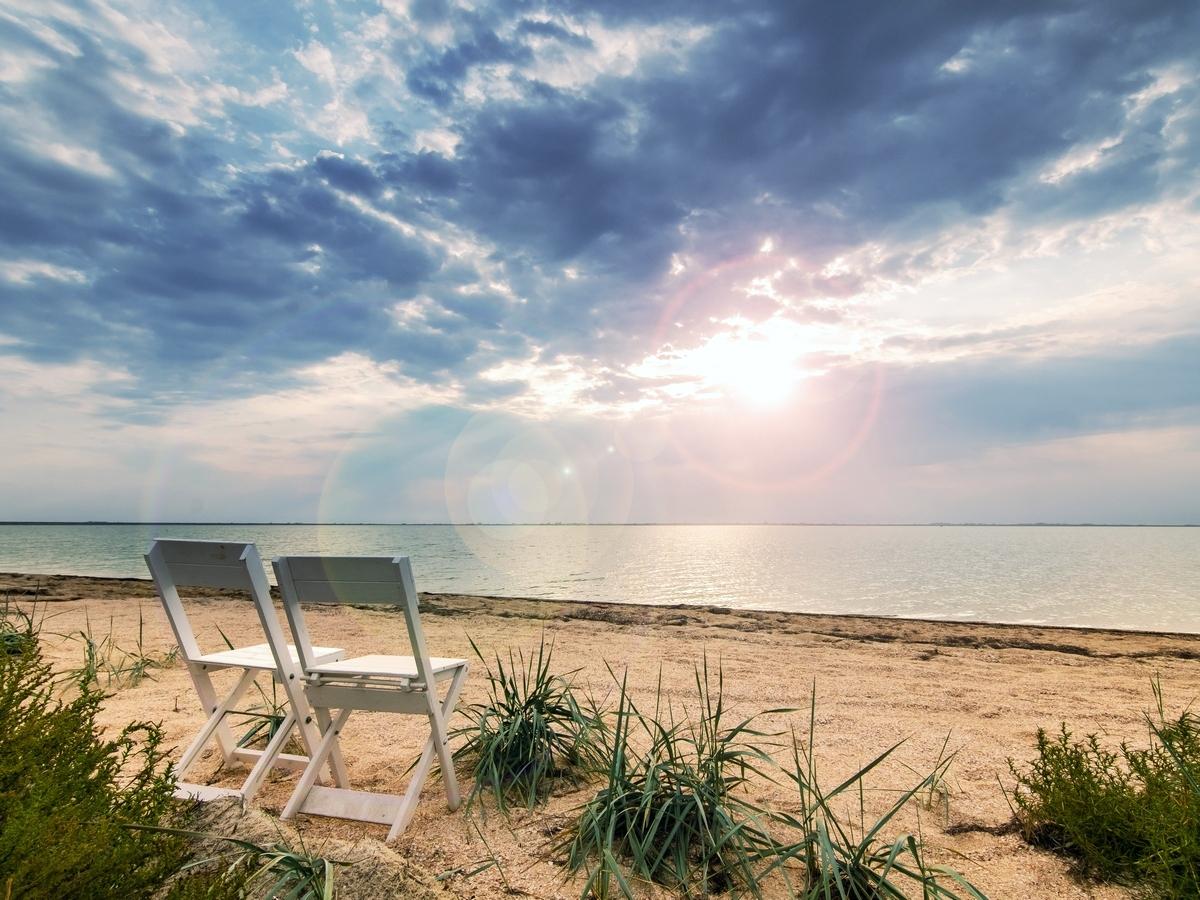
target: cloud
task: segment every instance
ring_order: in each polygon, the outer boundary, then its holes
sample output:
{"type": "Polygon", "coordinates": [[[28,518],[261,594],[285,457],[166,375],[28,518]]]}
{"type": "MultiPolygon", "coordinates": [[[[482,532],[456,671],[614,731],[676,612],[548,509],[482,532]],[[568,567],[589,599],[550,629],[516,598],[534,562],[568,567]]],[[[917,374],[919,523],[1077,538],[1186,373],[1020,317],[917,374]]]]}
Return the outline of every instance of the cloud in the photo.
{"type": "MultiPolygon", "coordinates": [[[[1200,200],[1196,45],[1200,14],[1193,3],[837,6],[765,2],[750,9],[700,3],[389,4],[385,10],[277,5],[261,17],[237,7],[205,15],[167,3],[150,18],[133,6],[85,3],[14,9],[0,18],[0,163],[6,174],[0,220],[0,350],[23,365],[123,373],[102,416],[145,439],[183,430],[178,410],[264,402],[312,389],[312,372],[351,359],[389,376],[369,382],[386,406],[395,380],[466,417],[488,412],[531,424],[590,414],[601,424],[579,430],[606,447],[612,422],[671,420],[700,446],[715,427],[712,412],[753,379],[724,369],[804,369],[803,389],[831,429],[810,451],[813,465],[854,431],[864,372],[886,368],[889,399],[871,433],[893,449],[878,465],[941,464],[1036,441],[1088,441],[1107,428],[1152,429],[1184,414],[1194,336],[1200,200]],[[900,426],[925,421],[924,436],[900,426]]],[[[685,454],[647,481],[719,478],[685,454]]],[[[788,456],[744,459],[732,441],[713,442],[742,468],[787,468],[788,456]]],[[[731,495],[717,505],[749,514],[731,495]]]]}

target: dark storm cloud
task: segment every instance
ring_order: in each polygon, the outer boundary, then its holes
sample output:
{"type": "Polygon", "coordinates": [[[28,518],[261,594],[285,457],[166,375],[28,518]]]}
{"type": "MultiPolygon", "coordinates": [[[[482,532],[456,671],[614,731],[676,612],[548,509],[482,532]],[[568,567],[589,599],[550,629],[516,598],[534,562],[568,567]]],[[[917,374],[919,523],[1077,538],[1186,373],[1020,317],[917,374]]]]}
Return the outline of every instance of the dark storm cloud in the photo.
{"type": "MultiPolygon", "coordinates": [[[[453,336],[394,336],[389,307],[413,293],[440,269],[441,251],[355,207],[346,195],[373,196],[383,185],[374,169],[352,158],[326,153],[292,169],[246,170],[225,164],[241,153],[211,135],[176,132],[165,123],[121,107],[113,81],[121,62],[89,36],[72,30],[69,37],[83,52],[33,77],[21,102],[32,104],[61,131],[51,139],[10,130],[0,142],[0,163],[7,175],[7,188],[0,197],[0,230],[7,256],[35,259],[81,273],[66,281],[43,277],[0,283],[0,331],[21,340],[18,351],[38,358],[98,357],[128,368],[163,388],[185,388],[198,368],[211,374],[232,370],[261,377],[348,350],[399,356],[418,378],[447,369],[475,347],[470,329],[453,336]],[[59,141],[82,147],[100,161],[90,169],[63,161],[45,147],[59,141]]],[[[411,167],[428,166],[418,156],[411,167]]]]}
{"type": "MultiPolygon", "coordinates": [[[[421,59],[414,60],[411,48],[401,46],[396,52],[399,59],[407,67],[406,84],[414,93],[444,107],[456,98],[463,83],[474,67],[504,63],[520,65],[533,62],[533,54],[523,41],[502,39],[493,28],[485,15],[472,11],[457,11],[453,16],[458,36],[451,46],[434,50],[428,48],[421,59]]],[[[438,18],[445,18],[450,12],[444,9],[438,18]]]]}
{"type": "MultiPolygon", "coordinates": [[[[783,4],[727,17],[674,10],[686,23],[713,27],[680,65],[650,60],[628,79],[603,79],[581,94],[532,85],[521,102],[491,102],[464,121],[460,165],[475,202],[462,208],[474,226],[516,253],[533,253],[547,260],[579,258],[645,275],[656,272],[682,241],[674,229],[690,215],[712,216],[707,242],[715,249],[734,232],[785,226],[800,240],[835,246],[877,236],[890,227],[926,228],[945,220],[986,213],[1006,203],[1038,166],[1080,143],[1108,136],[1123,127],[1125,97],[1151,82],[1151,69],[1191,59],[1200,15],[1193,4],[1136,4],[1098,8],[1089,4],[879,4],[783,4]]],[[[1154,198],[1170,186],[1154,174],[1168,151],[1160,123],[1179,98],[1166,102],[1112,154],[1122,160],[1091,180],[1081,178],[1047,191],[1052,203],[1068,196],[1081,215],[1101,205],[1112,208],[1154,198]]],[[[605,10],[611,22],[667,18],[653,5],[605,10]]]]}

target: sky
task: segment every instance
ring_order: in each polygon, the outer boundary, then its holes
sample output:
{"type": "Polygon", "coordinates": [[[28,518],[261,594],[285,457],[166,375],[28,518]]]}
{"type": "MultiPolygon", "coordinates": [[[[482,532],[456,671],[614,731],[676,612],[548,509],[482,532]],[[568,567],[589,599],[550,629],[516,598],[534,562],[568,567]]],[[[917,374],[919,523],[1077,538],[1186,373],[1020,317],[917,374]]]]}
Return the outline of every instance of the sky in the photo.
{"type": "Polygon", "coordinates": [[[553,2],[84,2],[0,0],[0,520],[428,522],[1200,522],[1200,6],[1194,2],[553,2]]]}

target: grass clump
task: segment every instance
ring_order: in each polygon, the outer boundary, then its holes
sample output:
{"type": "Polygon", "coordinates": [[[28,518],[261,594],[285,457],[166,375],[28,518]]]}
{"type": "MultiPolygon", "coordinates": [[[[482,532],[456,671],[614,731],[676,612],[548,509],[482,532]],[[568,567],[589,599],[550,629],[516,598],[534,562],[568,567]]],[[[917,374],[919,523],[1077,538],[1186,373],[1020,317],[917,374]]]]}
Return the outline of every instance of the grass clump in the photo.
{"type": "Polygon", "coordinates": [[[712,674],[706,661],[696,669],[697,705],[678,719],[659,688],[654,713],[642,713],[631,699],[622,678],[611,738],[606,746],[608,765],[601,791],[583,805],[556,845],[569,875],[584,873],[582,897],[636,897],[639,887],[651,882],[691,897],[727,892],[760,897],[774,880],[792,896],[813,900],[871,900],[917,896],[935,900],[984,899],[984,894],[953,869],[928,863],[920,832],[885,837],[901,810],[942,796],[953,757],[944,746],[931,772],[897,794],[881,816],[867,817],[866,778],[894,754],[898,743],[829,790],[819,780],[812,743],[815,732],[815,690],[810,708],[808,743],[792,737],[790,767],[780,767],[772,756],[778,734],[757,727],[760,716],[792,711],[777,709],[734,720],[730,716],[720,667],[712,674]],[[749,799],[752,780],[789,783],[796,788],[798,812],[769,809],[749,799]],[[847,800],[857,800],[857,816],[844,817],[837,809],[847,800]]]}
{"type": "Polygon", "coordinates": [[[0,897],[70,898],[148,897],[155,893],[188,858],[187,843],[177,836],[130,831],[123,823],[158,825],[172,820],[178,809],[172,798],[175,782],[165,758],[160,730],[152,723],[133,723],[108,740],[103,737],[96,721],[102,695],[89,684],[81,684],[72,700],[62,697],[60,680],[41,658],[36,636],[19,651],[0,654],[0,897]]]}
{"type": "Polygon", "coordinates": [[[1029,843],[1072,857],[1083,875],[1137,885],[1148,897],[1177,898],[1200,896],[1200,717],[1187,709],[1171,720],[1166,715],[1159,683],[1153,685],[1158,711],[1146,717],[1150,741],[1148,748],[1134,748],[1125,743],[1108,750],[1095,733],[1077,740],[1064,723],[1054,737],[1039,729],[1035,757],[1025,768],[1009,763],[1016,785],[1009,796],[1022,834],[1029,843]]]}
{"type": "Polygon", "coordinates": [[[82,641],[84,648],[84,659],[82,665],[70,673],[75,680],[94,688],[108,688],[135,687],[147,678],[153,679],[152,671],[169,667],[174,664],[178,654],[178,648],[174,647],[163,653],[154,653],[147,650],[144,643],[144,620],[139,607],[138,632],[134,648],[130,650],[123,649],[115,643],[111,618],[108,633],[97,638],[93,633],[89,619],[85,619],[85,628],[72,636],[82,641]]]}
{"type": "Polygon", "coordinates": [[[867,776],[891,757],[904,741],[894,744],[833,788],[826,789],[818,776],[814,750],[816,709],[814,688],[810,711],[807,745],[792,735],[792,767],[784,772],[796,790],[799,808],[797,813],[777,813],[774,818],[788,828],[791,843],[780,843],[771,868],[783,869],[790,884],[795,873],[785,871],[792,862],[802,863],[794,895],[809,900],[870,900],[918,895],[928,900],[966,897],[983,900],[983,893],[953,869],[927,863],[920,834],[907,833],[885,839],[884,834],[900,811],[916,800],[919,806],[930,808],[944,787],[954,754],[947,754],[945,742],[933,769],[908,789],[900,791],[885,812],[871,819],[866,813],[867,776]],[[857,807],[855,821],[846,821],[833,807],[848,798],[857,807]]]}
{"type": "Polygon", "coordinates": [[[223,897],[247,898],[251,897],[282,898],[289,900],[332,900],[336,896],[335,879],[336,867],[355,864],[309,852],[301,837],[299,849],[293,848],[283,838],[267,847],[246,839],[176,828],[146,827],[137,829],[187,839],[192,843],[216,843],[227,848],[206,856],[193,858],[180,868],[181,878],[173,884],[167,900],[189,900],[193,897],[208,897],[214,894],[223,897]]]}
{"type": "Polygon", "coordinates": [[[3,607],[0,611],[0,655],[19,656],[33,650],[37,641],[37,626],[35,622],[35,613],[27,612],[11,604],[6,596],[3,607]]]}
{"type": "Polygon", "coordinates": [[[269,694],[256,680],[253,684],[259,698],[255,704],[246,710],[240,710],[237,714],[242,716],[237,725],[246,728],[237,740],[236,747],[266,746],[276,735],[286,719],[288,712],[288,701],[279,697],[276,680],[272,679],[269,694]]]}
{"type": "Polygon", "coordinates": [[[466,759],[472,767],[473,781],[469,801],[489,792],[502,812],[514,801],[530,809],[545,800],[555,779],[568,778],[577,781],[602,764],[602,742],[605,729],[602,713],[589,701],[582,701],[576,695],[572,680],[575,672],[558,675],[552,672],[553,646],[542,638],[535,655],[509,651],[507,662],[497,654],[492,666],[472,640],[471,647],[484,665],[488,688],[488,700],[460,708],[469,723],[454,730],[451,735],[467,738],[454,754],[455,760],[466,759]]]}
{"type": "Polygon", "coordinates": [[[745,798],[743,789],[752,775],[762,775],[772,759],[762,741],[769,736],[753,727],[757,715],[729,724],[721,668],[711,678],[706,660],[696,671],[697,710],[678,721],[669,705],[663,722],[661,687],[653,716],[640,712],[621,679],[614,728],[606,747],[607,765],[601,790],[583,806],[557,846],[569,874],[586,873],[583,896],[633,898],[637,882],[654,882],[690,895],[704,896],[739,887],[755,896],[760,896],[758,871],[775,847],[765,827],[768,812],[745,798]]]}

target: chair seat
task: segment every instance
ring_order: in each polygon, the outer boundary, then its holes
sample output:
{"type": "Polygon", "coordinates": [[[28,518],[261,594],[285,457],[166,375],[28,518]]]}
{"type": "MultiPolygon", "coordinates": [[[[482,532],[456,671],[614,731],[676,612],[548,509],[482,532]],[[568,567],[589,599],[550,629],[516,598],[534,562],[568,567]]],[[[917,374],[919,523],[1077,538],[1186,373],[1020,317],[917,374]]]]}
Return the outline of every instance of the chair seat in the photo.
{"type": "MultiPolygon", "coordinates": [[[[368,678],[373,677],[412,680],[419,677],[415,659],[411,656],[381,655],[366,655],[317,664],[309,670],[311,674],[327,678],[339,678],[343,677],[368,678]]],[[[467,664],[467,660],[463,659],[431,657],[430,661],[435,679],[445,674],[452,673],[467,664]]]]}
{"type": "MultiPolygon", "coordinates": [[[[238,667],[248,669],[274,670],[276,666],[269,644],[264,643],[258,645],[236,648],[200,656],[194,661],[200,664],[217,667],[238,667]]],[[[341,658],[345,653],[344,649],[325,647],[313,647],[316,663],[328,663],[341,658]]],[[[299,657],[294,645],[288,644],[288,651],[293,661],[299,666],[299,657]]]]}

